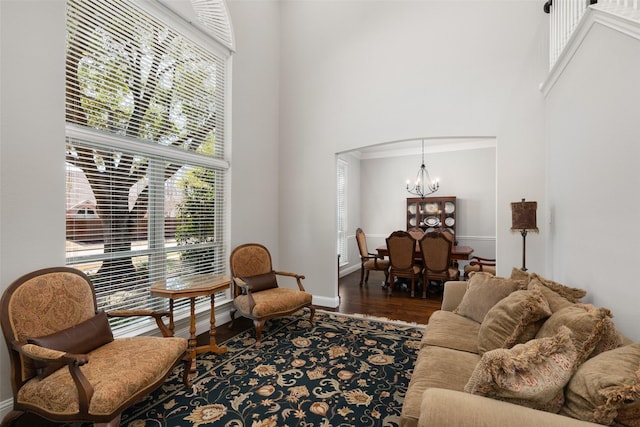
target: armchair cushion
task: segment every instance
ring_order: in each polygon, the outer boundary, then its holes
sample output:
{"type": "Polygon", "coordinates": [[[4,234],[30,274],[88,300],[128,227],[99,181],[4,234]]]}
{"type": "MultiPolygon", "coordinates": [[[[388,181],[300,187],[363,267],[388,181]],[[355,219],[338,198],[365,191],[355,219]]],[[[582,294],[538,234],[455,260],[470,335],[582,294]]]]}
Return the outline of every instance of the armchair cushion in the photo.
{"type": "Polygon", "coordinates": [[[241,277],[241,280],[245,282],[251,292],[257,292],[268,289],[277,288],[278,286],[276,278],[276,275],[274,271],[270,271],[270,272],[253,276],[247,277],[241,277]]]}
{"type": "Polygon", "coordinates": [[[242,312],[250,314],[256,317],[269,317],[284,313],[290,312],[291,310],[311,303],[312,299],[312,294],[288,288],[279,288],[268,289],[261,292],[257,292],[251,295],[255,303],[252,311],[248,295],[239,295],[234,300],[235,307],[242,312]]]}
{"type": "MultiPolygon", "coordinates": [[[[114,338],[105,311],[100,311],[97,315],[89,319],[74,326],[46,336],[29,338],[27,340],[28,343],[33,344],[50,349],[61,351],[67,353],[86,354],[95,349],[114,340],[114,338]]],[[[36,360],[33,361],[40,378],[45,378],[63,366],[63,362],[57,363],[47,363],[36,360]]]]}

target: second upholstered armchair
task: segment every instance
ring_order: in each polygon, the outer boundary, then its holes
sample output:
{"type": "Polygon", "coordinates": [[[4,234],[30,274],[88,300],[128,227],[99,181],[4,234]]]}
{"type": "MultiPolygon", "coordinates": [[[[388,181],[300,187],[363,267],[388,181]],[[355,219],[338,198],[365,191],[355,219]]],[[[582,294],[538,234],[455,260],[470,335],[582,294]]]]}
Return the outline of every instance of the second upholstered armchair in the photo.
{"type": "Polygon", "coordinates": [[[249,243],[235,247],[230,256],[230,268],[233,284],[234,308],[231,313],[231,325],[232,327],[236,312],[243,316],[253,320],[258,344],[261,343],[263,326],[267,320],[293,313],[305,307],[310,310],[310,322],[313,323],[315,308],[312,303],[312,295],[306,291],[301,281],[306,277],[295,273],[273,270],[271,255],[266,247],[257,243],[249,243]],[[278,276],[294,278],[298,289],[278,286],[278,276]]]}

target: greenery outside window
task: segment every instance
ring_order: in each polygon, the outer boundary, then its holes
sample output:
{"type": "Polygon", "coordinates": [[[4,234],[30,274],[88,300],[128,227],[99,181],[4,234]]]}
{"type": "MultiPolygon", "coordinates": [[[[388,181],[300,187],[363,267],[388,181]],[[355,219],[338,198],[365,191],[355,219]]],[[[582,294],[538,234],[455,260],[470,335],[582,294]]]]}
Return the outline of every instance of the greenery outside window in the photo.
{"type": "MultiPolygon", "coordinates": [[[[67,6],[66,106],[67,232],[66,264],[85,271],[95,284],[99,308],[166,308],[167,300],[149,297],[149,288],[153,282],[173,277],[204,273],[225,273],[228,244],[226,225],[226,177],[229,165],[225,157],[225,95],[229,52],[212,41],[201,43],[139,7],[133,2],[121,0],[68,0],[67,6]]],[[[227,298],[225,291],[216,298],[227,298]]]]}

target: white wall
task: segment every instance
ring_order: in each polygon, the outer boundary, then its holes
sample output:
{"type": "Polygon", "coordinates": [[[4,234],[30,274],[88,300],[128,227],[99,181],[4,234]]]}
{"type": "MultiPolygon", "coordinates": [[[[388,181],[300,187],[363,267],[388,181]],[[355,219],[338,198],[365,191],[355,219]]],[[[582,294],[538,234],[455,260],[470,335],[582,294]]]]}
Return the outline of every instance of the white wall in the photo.
{"type": "MultiPolygon", "coordinates": [[[[65,222],[64,101],[65,17],[65,3],[61,1],[4,1],[0,2],[0,71],[0,192],[1,196],[0,217],[0,291],[24,273],[44,267],[65,265],[65,222]]],[[[11,397],[10,375],[8,353],[3,339],[0,349],[0,402],[11,397]]]]}
{"type": "Polygon", "coordinates": [[[279,50],[280,39],[279,28],[279,7],[277,1],[255,2],[232,1],[228,3],[236,38],[236,52],[233,57],[232,158],[231,183],[231,248],[243,243],[258,242],[268,246],[276,268],[285,269],[278,264],[279,237],[278,220],[280,209],[284,209],[280,204],[278,178],[280,166],[279,161],[279,50]]]}
{"type": "MultiPolygon", "coordinates": [[[[538,88],[546,73],[548,16],[544,14],[538,1],[450,1],[322,1],[282,1],[280,172],[281,205],[289,207],[280,214],[280,254],[283,261],[307,274],[307,288],[322,302],[337,302],[335,250],[335,153],[373,144],[419,136],[491,136],[497,138],[497,256],[501,261],[499,272],[508,274],[512,266],[521,264],[521,236],[510,234],[511,216],[509,203],[521,199],[538,200],[544,210],[544,143],[542,129],[542,97],[538,88]]],[[[547,230],[541,226],[542,234],[528,240],[528,265],[533,271],[545,272],[542,240],[547,230]]]]}
{"type": "Polygon", "coordinates": [[[549,205],[552,212],[552,232],[550,240],[550,256],[551,274],[555,280],[588,290],[587,300],[598,306],[607,307],[613,311],[615,324],[625,333],[636,340],[640,339],[637,326],[640,322],[640,313],[637,306],[640,290],[636,282],[638,257],[635,246],[640,239],[640,201],[637,196],[640,183],[637,164],[640,157],[640,128],[638,124],[638,101],[640,97],[640,46],[638,24],[635,28],[635,38],[610,29],[596,23],[583,41],[580,48],[551,90],[546,99],[546,118],[549,148],[549,205]]]}

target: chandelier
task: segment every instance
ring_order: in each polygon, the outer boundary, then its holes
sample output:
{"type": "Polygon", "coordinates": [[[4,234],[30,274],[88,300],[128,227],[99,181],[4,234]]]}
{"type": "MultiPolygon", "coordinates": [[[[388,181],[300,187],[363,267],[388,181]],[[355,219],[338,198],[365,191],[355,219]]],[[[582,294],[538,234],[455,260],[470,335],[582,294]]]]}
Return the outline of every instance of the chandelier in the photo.
{"type": "Polygon", "coordinates": [[[408,179],[406,188],[409,193],[423,198],[428,195],[436,192],[439,188],[439,183],[438,179],[434,180],[431,179],[428,171],[426,168],[424,160],[424,140],[422,140],[422,162],[419,170],[418,171],[414,185],[410,187],[410,182],[408,179]]]}

